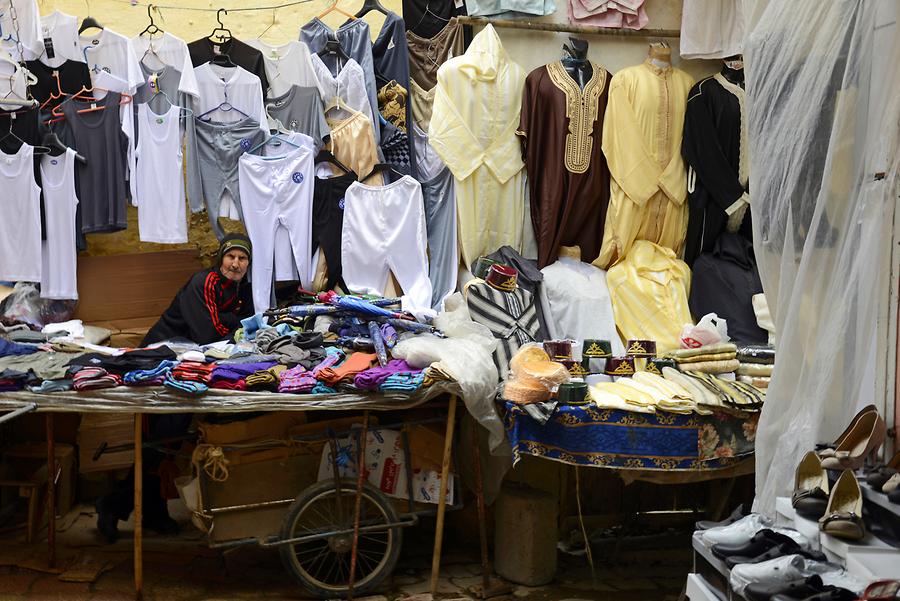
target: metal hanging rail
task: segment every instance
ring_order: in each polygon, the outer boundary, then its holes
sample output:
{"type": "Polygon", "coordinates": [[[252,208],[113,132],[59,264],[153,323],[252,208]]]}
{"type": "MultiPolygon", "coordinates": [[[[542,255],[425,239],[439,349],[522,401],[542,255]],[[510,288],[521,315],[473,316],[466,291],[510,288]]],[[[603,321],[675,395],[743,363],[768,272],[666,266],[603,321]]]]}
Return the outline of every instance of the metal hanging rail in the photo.
{"type": "Polygon", "coordinates": [[[637,30],[613,28],[604,28],[595,26],[575,25],[563,23],[532,21],[513,19],[494,19],[482,17],[458,16],[458,20],[464,25],[483,26],[490,24],[497,28],[503,28],[568,33],[621,37],[658,38],[680,38],[680,31],[669,29],[643,29],[637,30]]]}

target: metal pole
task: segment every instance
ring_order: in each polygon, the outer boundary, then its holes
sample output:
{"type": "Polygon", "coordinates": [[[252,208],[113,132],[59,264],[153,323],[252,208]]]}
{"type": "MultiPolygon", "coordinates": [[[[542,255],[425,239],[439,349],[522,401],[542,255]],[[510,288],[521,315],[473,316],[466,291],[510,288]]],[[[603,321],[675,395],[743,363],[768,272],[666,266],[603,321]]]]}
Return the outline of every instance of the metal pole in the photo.
{"type": "Polygon", "coordinates": [[[55,450],[55,438],[53,413],[47,413],[45,416],[47,448],[47,471],[48,475],[47,492],[48,530],[48,564],[52,569],[55,565],[56,551],[56,502],[55,485],[56,473],[55,450]]]}
{"type": "Polygon", "coordinates": [[[453,436],[455,428],[455,420],[457,401],[457,395],[452,395],[450,401],[445,436],[437,514],[434,549],[433,553],[430,589],[433,598],[436,594],[440,569],[444,524],[446,508],[446,501],[453,436]]]}
{"type": "Polygon", "coordinates": [[[135,597],[137,601],[141,601],[143,597],[142,531],[142,496],[143,488],[142,449],[142,414],[134,414],[134,510],[133,514],[134,520],[134,538],[133,542],[134,554],[134,569],[135,597]]]}
{"type": "Polygon", "coordinates": [[[492,25],[496,28],[502,28],[567,33],[584,34],[615,37],[653,38],[680,38],[680,30],[658,29],[642,29],[638,30],[611,28],[538,21],[529,21],[512,19],[508,20],[494,19],[481,17],[457,16],[458,21],[465,25],[481,26],[492,25]]]}
{"type": "Polygon", "coordinates": [[[484,497],[483,482],[480,449],[477,439],[474,448],[475,491],[477,497],[479,532],[481,551],[483,598],[487,598],[488,592],[490,588],[490,570],[488,554],[487,532],[486,525],[486,511],[484,497]]]}
{"type": "Polygon", "coordinates": [[[0,415],[0,423],[5,423],[3,422],[9,421],[27,413],[34,411],[38,408],[36,403],[30,403],[24,406],[23,406],[3,415],[0,415]]]}
{"type": "Polygon", "coordinates": [[[361,498],[366,469],[365,468],[366,460],[365,456],[368,427],[369,412],[365,411],[363,415],[363,425],[358,446],[359,456],[358,454],[357,471],[358,471],[354,515],[354,530],[352,543],[348,598],[352,601],[355,581],[359,538],[360,522],[361,498]]]}

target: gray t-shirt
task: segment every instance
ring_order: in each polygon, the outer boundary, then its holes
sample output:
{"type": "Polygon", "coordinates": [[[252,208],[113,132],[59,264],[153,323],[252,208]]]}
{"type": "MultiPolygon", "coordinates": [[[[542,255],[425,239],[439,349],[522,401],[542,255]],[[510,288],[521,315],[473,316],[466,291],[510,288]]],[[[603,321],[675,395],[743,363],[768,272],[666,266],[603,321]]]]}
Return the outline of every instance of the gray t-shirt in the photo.
{"type": "Polygon", "coordinates": [[[71,100],[63,104],[63,111],[75,142],[75,150],[87,159],[85,164],[77,163],[77,169],[82,228],[83,233],[117,231],[127,228],[126,199],[128,188],[126,180],[128,139],[122,128],[119,109],[120,95],[109,91],[104,98],[96,102],[71,100]],[[102,110],[83,113],[77,111],[94,107],[106,107],[102,110]]]}
{"type": "Polygon", "coordinates": [[[312,137],[318,149],[330,134],[330,129],[324,117],[324,105],[317,87],[302,87],[293,85],[288,92],[280,96],[266,100],[266,108],[269,116],[276,120],[287,130],[306,134],[312,137]]]}

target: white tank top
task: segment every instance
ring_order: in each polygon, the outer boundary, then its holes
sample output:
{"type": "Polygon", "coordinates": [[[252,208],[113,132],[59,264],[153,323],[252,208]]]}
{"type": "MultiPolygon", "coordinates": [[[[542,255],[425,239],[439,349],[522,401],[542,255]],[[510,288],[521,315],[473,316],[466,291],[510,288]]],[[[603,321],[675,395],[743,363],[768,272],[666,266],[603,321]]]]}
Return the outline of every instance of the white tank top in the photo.
{"type": "Polygon", "coordinates": [[[75,151],[68,149],[62,156],[44,156],[41,160],[42,185],[45,209],[46,239],[42,244],[41,298],[64,300],[74,300],[78,299],[77,286],[77,258],[75,220],[78,201],[75,188],[75,151]]]}
{"type": "Polygon", "coordinates": [[[0,213],[3,217],[0,221],[0,280],[15,281],[40,282],[41,276],[41,233],[40,210],[40,189],[34,179],[33,147],[24,143],[15,154],[9,155],[0,151],[0,213]]]}
{"type": "Polygon", "coordinates": [[[188,239],[184,181],[182,168],[183,160],[179,115],[180,107],[173,105],[162,116],[152,112],[147,104],[140,104],[138,108],[138,139],[136,175],[136,195],[140,241],[168,244],[186,243],[188,239]]]}

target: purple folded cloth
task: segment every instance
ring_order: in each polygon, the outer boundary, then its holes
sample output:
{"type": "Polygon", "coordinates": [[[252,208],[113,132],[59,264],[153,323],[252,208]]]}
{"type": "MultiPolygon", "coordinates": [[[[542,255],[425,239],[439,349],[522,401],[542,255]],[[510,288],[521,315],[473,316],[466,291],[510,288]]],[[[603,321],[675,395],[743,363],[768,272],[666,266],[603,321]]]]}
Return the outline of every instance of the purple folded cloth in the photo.
{"type": "Polygon", "coordinates": [[[301,365],[298,365],[292,368],[282,371],[279,377],[279,382],[278,391],[282,393],[305,393],[310,392],[317,382],[314,376],[301,365]]]}
{"type": "Polygon", "coordinates": [[[221,365],[217,365],[212,372],[211,381],[213,382],[223,380],[234,382],[243,379],[256,372],[268,369],[277,364],[277,362],[258,362],[254,363],[248,363],[221,365]]]}
{"type": "Polygon", "coordinates": [[[418,371],[404,360],[400,359],[392,359],[384,367],[377,366],[361,372],[355,376],[354,383],[357,388],[364,390],[375,390],[391,375],[400,372],[418,371]]]}

